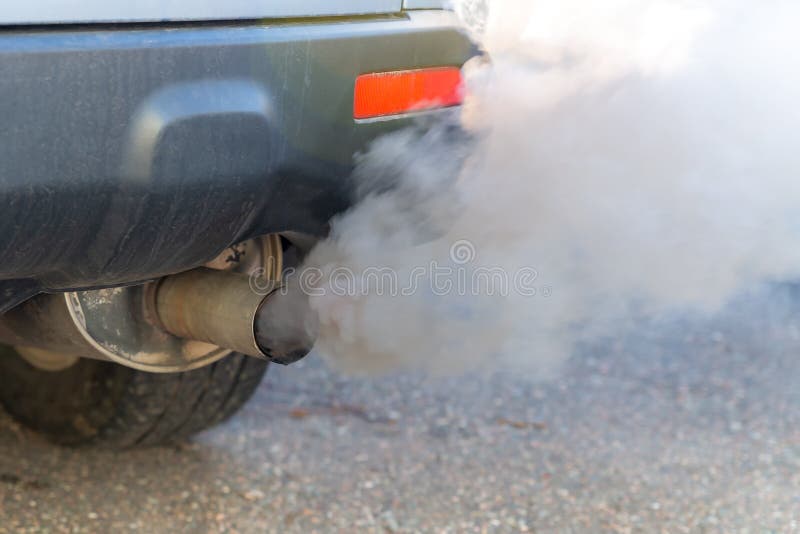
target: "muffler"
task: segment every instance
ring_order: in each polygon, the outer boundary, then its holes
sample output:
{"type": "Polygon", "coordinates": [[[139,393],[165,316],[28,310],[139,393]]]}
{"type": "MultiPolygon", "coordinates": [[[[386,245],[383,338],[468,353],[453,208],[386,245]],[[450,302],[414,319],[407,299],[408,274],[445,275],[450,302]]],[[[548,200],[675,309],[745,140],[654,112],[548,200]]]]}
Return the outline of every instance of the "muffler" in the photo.
{"type": "MultiPolygon", "coordinates": [[[[36,355],[48,354],[69,361],[75,356],[107,360],[148,372],[170,372],[185,371],[208,365],[234,351],[284,365],[295,362],[310,353],[316,339],[318,324],[307,297],[298,287],[287,287],[273,277],[266,278],[230,270],[200,268],[189,272],[168,276],[156,282],[137,286],[37,296],[0,317],[0,343],[17,346],[21,353],[36,351],[36,355]]],[[[260,244],[251,248],[267,256],[270,247],[260,244]]]]}

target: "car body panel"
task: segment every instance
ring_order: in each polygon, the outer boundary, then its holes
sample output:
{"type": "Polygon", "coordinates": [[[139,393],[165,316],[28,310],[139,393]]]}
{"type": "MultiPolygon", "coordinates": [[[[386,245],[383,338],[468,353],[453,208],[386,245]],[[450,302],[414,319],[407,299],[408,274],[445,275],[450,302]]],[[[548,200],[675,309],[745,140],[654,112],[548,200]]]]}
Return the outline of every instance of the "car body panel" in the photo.
{"type": "Polygon", "coordinates": [[[399,16],[278,24],[183,25],[136,28],[63,28],[0,31],[0,312],[37,293],[131,284],[203,265],[230,245],[263,234],[290,231],[323,236],[330,218],[350,204],[349,179],[354,156],[377,136],[412,123],[413,116],[362,124],[352,119],[355,77],[363,73],[462,64],[477,52],[449,11],[415,11],[399,16]]]}
{"type": "Polygon", "coordinates": [[[380,14],[400,12],[403,0],[223,0],[134,0],[32,0],[25,2],[6,2],[0,10],[0,25],[21,24],[62,24],[154,22],[232,20],[242,19],[287,18],[380,14]]]}

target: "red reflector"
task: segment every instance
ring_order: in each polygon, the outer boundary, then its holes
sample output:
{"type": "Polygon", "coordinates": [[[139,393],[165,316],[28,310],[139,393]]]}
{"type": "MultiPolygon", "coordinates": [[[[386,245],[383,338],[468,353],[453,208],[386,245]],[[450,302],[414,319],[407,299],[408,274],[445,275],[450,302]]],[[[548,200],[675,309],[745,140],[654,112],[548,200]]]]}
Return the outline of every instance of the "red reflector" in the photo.
{"type": "Polygon", "coordinates": [[[364,119],[458,105],[463,102],[463,81],[460,68],[455,67],[438,68],[367,74],[358,77],[355,84],[354,119],[364,119]]]}

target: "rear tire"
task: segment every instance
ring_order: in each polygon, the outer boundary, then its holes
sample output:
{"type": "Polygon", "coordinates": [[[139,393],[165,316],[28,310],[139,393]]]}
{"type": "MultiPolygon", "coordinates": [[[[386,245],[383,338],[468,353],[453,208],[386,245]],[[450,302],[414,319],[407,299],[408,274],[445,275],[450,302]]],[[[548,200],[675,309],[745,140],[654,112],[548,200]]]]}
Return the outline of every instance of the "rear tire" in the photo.
{"type": "Polygon", "coordinates": [[[228,418],[238,411],[254,393],[267,369],[269,363],[239,354],[233,354],[209,366],[183,373],[152,374],[134,370],[114,363],[82,359],[69,368],[59,371],[46,371],[33,366],[10,348],[0,346],[0,400],[10,414],[23,424],[43,434],[54,442],[71,445],[96,445],[117,448],[159,445],[181,441],[228,418]]]}

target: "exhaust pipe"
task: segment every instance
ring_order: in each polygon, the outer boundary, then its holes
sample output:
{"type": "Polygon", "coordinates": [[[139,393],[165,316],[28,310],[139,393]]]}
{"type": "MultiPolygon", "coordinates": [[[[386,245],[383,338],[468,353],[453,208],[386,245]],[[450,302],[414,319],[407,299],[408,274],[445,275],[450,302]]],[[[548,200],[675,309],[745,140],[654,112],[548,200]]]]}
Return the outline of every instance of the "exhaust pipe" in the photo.
{"type": "Polygon", "coordinates": [[[173,372],[186,371],[213,363],[231,352],[237,352],[285,365],[296,362],[310,352],[316,340],[318,324],[307,297],[297,288],[283,287],[280,283],[259,279],[257,288],[249,275],[233,272],[201,268],[191,271],[166,277],[155,283],[140,286],[57,294],[43,294],[0,316],[0,343],[16,346],[21,352],[35,350],[68,361],[76,356],[107,360],[148,372],[173,372]]]}
{"type": "Polygon", "coordinates": [[[316,339],[318,323],[305,295],[289,291],[278,282],[259,280],[259,287],[254,287],[252,277],[242,274],[202,268],[165,278],[155,288],[155,317],[164,330],[178,337],[209,343],[251,356],[262,358],[286,366],[301,359],[310,352],[316,339]]]}

